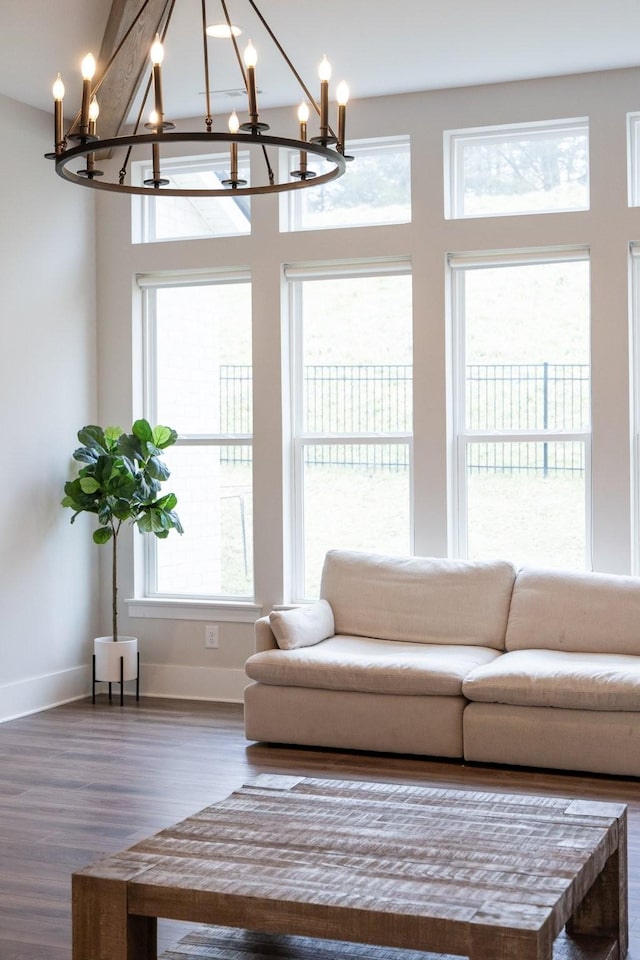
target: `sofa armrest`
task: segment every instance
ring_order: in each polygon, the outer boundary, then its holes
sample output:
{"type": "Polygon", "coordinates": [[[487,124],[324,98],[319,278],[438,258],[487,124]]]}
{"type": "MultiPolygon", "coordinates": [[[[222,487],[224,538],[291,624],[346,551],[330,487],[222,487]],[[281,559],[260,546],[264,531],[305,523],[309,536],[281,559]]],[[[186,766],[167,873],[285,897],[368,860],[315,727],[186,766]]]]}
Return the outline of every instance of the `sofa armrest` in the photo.
{"type": "Polygon", "coordinates": [[[270,621],[268,616],[260,618],[256,621],[254,626],[255,648],[256,652],[259,652],[272,649],[277,648],[277,642],[270,625],[270,621]]]}

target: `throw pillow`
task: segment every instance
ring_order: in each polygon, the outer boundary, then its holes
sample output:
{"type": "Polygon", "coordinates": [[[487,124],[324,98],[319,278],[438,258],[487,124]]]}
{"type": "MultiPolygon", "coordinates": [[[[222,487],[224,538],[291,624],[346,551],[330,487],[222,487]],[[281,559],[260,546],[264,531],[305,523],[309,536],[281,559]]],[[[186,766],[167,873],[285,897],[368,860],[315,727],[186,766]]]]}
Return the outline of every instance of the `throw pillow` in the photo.
{"type": "Polygon", "coordinates": [[[284,611],[274,611],[269,614],[270,625],[280,649],[289,650],[314,645],[331,636],[335,633],[334,619],[332,609],[328,601],[323,599],[311,604],[284,611]]]}

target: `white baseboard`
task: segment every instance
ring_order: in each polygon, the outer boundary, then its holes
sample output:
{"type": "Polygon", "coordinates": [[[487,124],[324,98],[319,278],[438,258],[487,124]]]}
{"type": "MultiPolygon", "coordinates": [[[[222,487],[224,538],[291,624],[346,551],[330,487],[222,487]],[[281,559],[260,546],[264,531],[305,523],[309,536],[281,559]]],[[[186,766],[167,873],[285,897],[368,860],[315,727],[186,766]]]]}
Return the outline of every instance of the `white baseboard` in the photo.
{"type": "Polygon", "coordinates": [[[140,692],[142,696],[198,700],[208,700],[220,702],[243,702],[243,692],[249,681],[243,669],[210,668],[199,666],[193,666],[141,663],[140,692]]]}
{"type": "Polygon", "coordinates": [[[87,697],[91,690],[91,668],[88,664],[81,666],[0,686],[0,723],[35,713],[75,700],[87,697]]]}
{"type": "MultiPolygon", "coordinates": [[[[152,664],[142,663],[141,668],[140,693],[145,696],[192,700],[205,700],[242,703],[244,689],[249,681],[242,669],[217,669],[179,665],[152,664]]],[[[91,665],[85,665],[63,671],[31,678],[14,683],[0,686],[0,723],[46,710],[74,700],[83,699],[91,695],[91,665]]],[[[126,684],[126,694],[132,693],[133,681],[126,684]]],[[[96,689],[101,694],[106,684],[100,683],[96,689]]]]}

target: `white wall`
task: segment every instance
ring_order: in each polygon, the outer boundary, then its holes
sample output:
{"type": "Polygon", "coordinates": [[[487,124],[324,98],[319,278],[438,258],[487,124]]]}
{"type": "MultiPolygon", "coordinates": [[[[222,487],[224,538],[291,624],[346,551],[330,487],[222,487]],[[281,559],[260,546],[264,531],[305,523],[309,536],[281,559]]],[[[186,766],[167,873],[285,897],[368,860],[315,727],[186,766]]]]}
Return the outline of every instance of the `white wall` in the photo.
{"type": "Polygon", "coordinates": [[[79,427],[95,418],[96,403],[94,212],[93,195],[62,182],[42,154],[51,149],[52,120],[43,113],[0,96],[0,125],[5,137],[0,159],[0,436],[2,440],[2,501],[0,545],[0,721],[85,694],[89,688],[90,641],[94,631],[97,594],[96,558],[88,527],[83,521],[70,528],[70,512],[59,507],[79,427]]]}
{"type": "MultiPolygon", "coordinates": [[[[640,110],[640,70],[622,71],[408,95],[352,103],[350,108],[349,137],[411,134],[413,223],[404,225],[279,235],[276,197],[254,199],[251,237],[135,246],[130,243],[130,210],[127,198],[98,198],[100,370],[100,411],[102,421],[126,424],[141,411],[140,395],[134,391],[136,315],[132,303],[135,273],[199,268],[250,266],[254,283],[255,470],[254,515],[256,598],[266,612],[284,597],[284,540],[282,410],[280,405],[281,335],[280,271],[282,263],[384,256],[411,256],[414,276],[416,554],[445,555],[447,551],[446,265],[446,253],[588,244],[592,266],[593,504],[593,566],[600,571],[629,572],[631,561],[631,501],[629,485],[628,242],[640,238],[640,210],[626,207],[626,112],[640,110]],[[590,117],[592,208],[587,212],[465,221],[443,220],[443,130],[449,129],[584,116],[590,117]]],[[[202,615],[217,623],[216,611],[190,611],[185,605],[173,619],[128,617],[123,603],[121,630],[140,636],[143,664],[142,689],[148,693],[238,698],[243,684],[242,664],[252,649],[251,625],[226,622],[221,611],[220,651],[204,651],[202,615]]],[[[122,567],[121,598],[135,594],[131,544],[122,567]]],[[[291,110],[271,116],[273,130],[281,122],[291,124],[291,110]]]]}

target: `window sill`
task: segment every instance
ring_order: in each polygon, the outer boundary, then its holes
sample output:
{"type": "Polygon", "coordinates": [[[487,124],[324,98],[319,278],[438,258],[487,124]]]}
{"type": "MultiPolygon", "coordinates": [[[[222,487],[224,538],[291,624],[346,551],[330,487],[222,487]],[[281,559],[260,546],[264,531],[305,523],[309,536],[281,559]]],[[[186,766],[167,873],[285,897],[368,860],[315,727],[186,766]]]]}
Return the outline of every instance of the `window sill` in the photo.
{"type": "Polygon", "coordinates": [[[175,598],[134,598],[126,600],[129,617],[136,618],[171,619],[194,621],[242,622],[253,623],[262,615],[262,606],[252,602],[175,598]]]}

